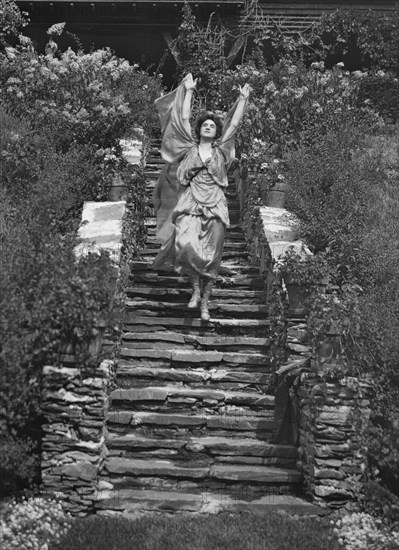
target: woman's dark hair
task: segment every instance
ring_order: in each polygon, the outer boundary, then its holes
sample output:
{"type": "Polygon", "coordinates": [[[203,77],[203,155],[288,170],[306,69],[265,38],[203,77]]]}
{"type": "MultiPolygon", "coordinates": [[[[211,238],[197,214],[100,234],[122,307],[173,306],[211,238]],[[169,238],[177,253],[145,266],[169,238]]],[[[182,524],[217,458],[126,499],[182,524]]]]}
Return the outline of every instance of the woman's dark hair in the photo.
{"type": "Polygon", "coordinates": [[[200,132],[202,124],[207,120],[212,120],[216,125],[216,132],[215,139],[217,139],[221,136],[222,132],[223,126],[221,119],[215,114],[211,112],[202,112],[199,116],[196,122],[194,132],[195,130],[195,135],[198,141],[200,140],[200,132]]]}

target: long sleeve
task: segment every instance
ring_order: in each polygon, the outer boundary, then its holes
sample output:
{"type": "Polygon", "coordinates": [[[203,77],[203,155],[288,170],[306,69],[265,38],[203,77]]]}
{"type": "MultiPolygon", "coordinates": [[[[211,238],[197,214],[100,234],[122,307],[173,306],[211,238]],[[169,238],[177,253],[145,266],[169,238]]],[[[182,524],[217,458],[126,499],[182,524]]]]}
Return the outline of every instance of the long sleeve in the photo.
{"type": "Polygon", "coordinates": [[[155,101],[155,105],[158,111],[163,136],[162,138],[161,155],[165,162],[172,163],[178,163],[184,156],[195,144],[188,127],[184,124],[182,116],[182,108],[185,95],[185,88],[183,82],[175,90],[159,98],[155,101]]]}

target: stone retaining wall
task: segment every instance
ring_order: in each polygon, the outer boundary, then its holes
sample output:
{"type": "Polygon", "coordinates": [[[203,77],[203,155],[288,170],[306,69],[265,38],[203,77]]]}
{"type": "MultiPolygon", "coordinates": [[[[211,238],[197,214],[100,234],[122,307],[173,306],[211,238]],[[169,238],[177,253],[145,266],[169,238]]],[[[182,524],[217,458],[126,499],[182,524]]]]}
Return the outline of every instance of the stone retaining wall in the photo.
{"type": "Polygon", "coordinates": [[[365,381],[350,377],[325,381],[323,378],[312,373],[305,373],[300,376],[300,380],[295,390],[298,398],[299,410],[299,454],[306,487],[313,500],[321,506],[332,508],[343,507],[352,510],[357,507],[356,503],[361,495],[367,462],[364,435],[368,425],[370,414],[370,385],[365,381]]]}
{"type": "MultiPolygon", "coordinates": [[[[113,360],[104,360],[100,363],[101,352],[107,346],[103,339],[108,321],[104,319],[102,326],[97,327],[98,335],[89,346],[90,366],[84,366],[78,362],[72,347],[68,342],[64,344],[59,366],[46,366],[43,370],[42,410],[43,416],[43,430],[41,463],[42,477],[41,489],[43,494],[57,494],[64,504],[65,509],[74,515],[85,515],[94,510],[93,504],[98,498],[98,492],[102,490],[101,481],[99,475],[107,452],[105,444],[105,426],[109,395],[113,377],[114,365],[113,360]]],[[[77,233],[80,241],[75,250],[76,257],[103,250],[107,251],[115,266],[114,281],[116,291],[120,271],[123,221],[126,210],[126,201],[117,199],[104,202],[84,202],[81,225],[77,233]]],[[[137,164],[141,158],[140,141],[121,142],[127,162],[137,164]]]]}
{"type": "MultiPolygon", "coordinates": [[[[322,507],[355,509],[361,493],[367,464],[367,452],[364,439],[370,416],[370,386],[366,381],[351,377],[329,379],[327,383],[324,377],[315,374],[320,370],[309,341],[305,315],[294,316],[286,306],[285,315],[285,338],[281,339],[285,345],[284,353],[280,354],[280,362],[276,366],[275,389],[275,401],[276,443],[299,445],[299,467],[303,473],[305,488],[313,500],[322,507]]],[[[310,253],[305,244],[296,237],[296,217],[283,208],[256,207],[249,212],[245,197],[247,188],[251,183],[251,175],[241,181],[237,173],[241,209],[246,237],[251,255],[260,268],[268,287],[268,302],[272,300],[272,291],[276,292],[276,280],[273,276],[273,263],[292,245],[298,253],[306,255],[310,253]]]]}
{"type": "Polygon", "coordinates": [[[93,510],[93,504],[96,499],[98,475],[105,457],[105,417],[108,405],[108,388],[112,379],[113,369],[113,362],[105,359],[99,366],[84,369],[77,367],[58,367],[46,366],[43,370],[43,393],[42,410],[44,419],[43,428],[44,435],[42,441],[42,493],[47,494],[58,493],[66,510],[75,515],[84,515],[93,510]]]}

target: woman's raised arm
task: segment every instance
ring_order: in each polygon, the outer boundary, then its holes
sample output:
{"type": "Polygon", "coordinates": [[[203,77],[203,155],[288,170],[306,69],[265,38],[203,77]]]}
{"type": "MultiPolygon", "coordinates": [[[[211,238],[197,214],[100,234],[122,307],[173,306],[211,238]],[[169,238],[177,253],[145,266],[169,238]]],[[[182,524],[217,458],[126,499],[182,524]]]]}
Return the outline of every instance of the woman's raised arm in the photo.
{"type": "Polygon", "coordinates": [[[245,106],[251,90],[249,84],[245,84],[243,87],[239,86],[240,94],[236,108],[235,112],[231,120],[230,126],[234,129],[237,127],[241,120],[244,113],[245,106]]]}
{"type": "Polygon", "coordinates": [[[185,95],[182,107],[182,118],[184,123],[187,124],[189,121],[191,113],[191,106],[193,90],[194,90],[196,86],[197,80],[198,79],[194,80],[192,74],[189,72],[183,80],[183,82],[185,89],[185,95]]]}
{"type": "Polygon", "coordinates": [[[230,156],[234,150],[234,145],[232,145],[231,141],[242,118],[244,113],[245,108],[251,89],[248,83],[243,86],[243,87],[239,86],[240,93],[239,97],[235,104],[230,111],[227,116],[222,137],[222,144],[227,144],[222,146],[225,150],[225,155],[230,156]]]}

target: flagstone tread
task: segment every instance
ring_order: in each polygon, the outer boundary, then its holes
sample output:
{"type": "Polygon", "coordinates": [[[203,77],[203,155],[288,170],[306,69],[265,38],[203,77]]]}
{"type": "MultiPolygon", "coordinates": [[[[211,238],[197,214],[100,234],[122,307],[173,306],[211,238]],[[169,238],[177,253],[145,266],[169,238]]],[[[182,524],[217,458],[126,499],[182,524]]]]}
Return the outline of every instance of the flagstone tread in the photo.
{"type": "Polygon", "coordinates": [[[213,478],[218,480],[241,481],[270,483],[299,483],[302,479],[302,475],[299,471],[287,468],[250,465],[232,465],[218,464],[207,467],[199,467],[187,466],[167,460],[153,459],[149,459],[145,460],[120,457],[108,457],[105,462],[105,468],[108,472],[116,475],[173,477],[195,479],[213,478]]]}
{"type": "Polygon", "coordinates": [[[131,449],[151,449],[155,448],[178,449],[183,448],[188,442],[184,439],[152,438],[144,436],[140,434],[132,433],[121,435],[107,435],[106,440],[106,444],[108,448],[116,447],[120,448],[127,447],[131,449]]]}
{"type": "Polygon", "coordinates": [[[235,455],[269,457],[297,458],[298,454],[298,449],[290,445],[277,445],[258,439],[218,437],[193,437],[189,439],[186,445],[187,449],[198,452],[206,451],[212,454],[235,455]]]}
{"type": "Polygon", "coordinates": [[[133,364],[125,360],[121,360],[118,365],[117,376],[120,377],[147,378],[151,380],[168,381],[172,381],[184,383],[196,383],[207,384],[228,382],[246,385],[256,384],[258,386],[268,386],[270,382],[271,374],[263,371],[259,372],[250,372],[240,369],[239,371],[221,368],[215,368],[207,369],[199,368],[195,369],[158,367],[153,365],[147,366],[133,364]]]}
{"type": "Polygon", "coordinates": [[[102,509],[116,511],[123,511],[124,515],[140,515],[144,512],[149,512],[153,511],[160,512],[195,512],[200,513],[204,506],[204,497],[200,494],[192,494],[178,493],[173,491],[137,490],[127,489],[123,490],[119,489],[116,491],[103,491],[99,493],[98,499],[95,504],[97,511],[102,509]]]}
{"type": "Polygon", "coordinates": [[[210,476],[217,479],[235,481],[252,481],[268,483],[285,483],[283,482],[297,483],[302,480],[302,475],[299,471],[290,469],[275,467],[248,465],[224,465],[220,464],[211,466],[210,471],[210,476]]]}
{"type": "Polygon", "coordinates": [[[213,318],[209,322],[205,323],[198,318],[192,317],[171,317],[167,316],[157,318],[153,316],[141,315],[133,311],[125,313],[125,329],[130,331],[135,330],[142,332],[161,332],[173,329],[175,331],[184,331],[185,334],[190,333],[199,333],[203,335],[219,334],[224,335],[238,335],[251,333],[256,335],[260,335],[268,334],[270,329],[270,321],[267,319],[252,319],[242,318],[238,319],[230,318],[213,318]]]}
{"type": "MultiPolygon", "coordinates": [[[[140,289],[140,284],[135,287],[129,288],[126,294],[129,301],[128,306],[132,309],[148,309],[152,311],[157,309],[175,311],[182,311],[191,316],[196,316],[200,309],[200,302],[194,310],[189,312],[188,303],[191,298],[192,290],[188,289],[184,292],[178,294],[173,292],[163,292],[158,294],[156,291],[151,295],[146,292],[142,293],[140,289]],[[154,305],[151,307],[148,306],[150,300],[154,305]]],[[[261,300],[251,297],[242,297],[232,294],[226,294],[223,296],[212,296],[209,305],[210,309],[217,313],[227,307],[231,306],[239,311],[238,315],[246,312],[242,308],[246,306],[251,307],[259,306],[261,300]]],[[[254,312],[248,311],[248,317],[254,312]]],[[[225,315],[231,315],[230,310],[225,315]]],[[[265,311],[261,311],[262,315],[265,315],[265,311]]],[[[259,314],[258,310],[255,314],[259,314]]]]}
{"type": "MultiPolygon", "coordinates": [[[[192,289],[190,287],[184,288],[152,286],[137,285],[133,286],[127,287],[126,292],[128,294],[134,294],[147,295],[152,297],[163,296],[178,296],[183,298],[190,297],[192,293],[192,289]]],[[[261,301],[265,299],[265,293],[260,290],[246,290],[242,289],[238,293],[230,288],[214,288],[212,292],[212,299],[223,298],[235,298],[239,303],[244,299],[254,299],[261,301]]]]}
{"type": "Polygon", "coordinates": [[[184,477],[198,479],[205,479],[209,474],[209,468],[205,467],[185,467],[181,465],[177,465],[171,461],[154,459],[152,460],[146,460],[126,458],[112,457],[105,460],[105,467],[107,471],[114,474],[122,475],[143,476],[141,475],[153,476],[184,477]]]}
{"type": "Polygon", "coordinates": [[[125,332],[123,335],[123,342],[165,342],[165,343],[172,342],[177,344],[190,345],[190,344],[204,346],[218,346],[222,347],[235,345],[240,346],[253,346],[266,347],[270,345],[272,339],[268,338],[245,336],[224,336],[219,335],[213,336],[203,336],[191,334],[187,334],[171,331],[165,331],[160,333],[142,332],[125,332]]]}
{"type": "MultiPolygon", "coordinates": [[[[148,273],[144,271],[137,271],[132,274],[130,279],[132,284],[135,286],[139,284],[147,285],[151,284],[154,288],[158,286],[166,286],[170,288],[190,288],[190,282],[188,277],[179,277],[170,272],[160,272],[156,273],[152,270],[148,273]]],[[[242,289],[255,290],[264,290],[264,282],[262,278],[258,277],[248,277],[244,274],[243,276],[219,276],[215,284],[215,289],[219,288],[234,289],[238,291],[242,289]]]]}
{"type": "Polygon", "coordinates": [[[243,512],[249,512],[261,515],[272,512],[284,511],[293,515],[300,515],[323,516],[329,513],[326,509],[321,508],[299,497],[289,494],[281,494],[270,493],[259,498],[248,499],[238,498],[235,493],[227,488],[225,492],[219,491],[212,492],[204,490],[199,493],[178,493],[169,491],[119,489],[115,491],[105,491],[100,493],[95,507],[99,510],[103,509],[123,511],[127,517],[138,517],[144,512],[177,512],[200,514],[214,514],[222,512],[237,513],[237,520],[239,520],[239,514],[243,512]]]}
{"type": "Polygon", "coordinates": [[[134,426],[150,425],[155,426],[182,427],[216,429],[231,431],[251,431],[256,430],[258,434],[262,431],[267,434],[274,430],[274,421],[262,417],[250,416],[229,416],[225,414],[218,415],[178,414],[136,411],[116,410],[108,411],[107,417],[107,421],[113,424],[120,424],[134,426]]]}
{"type": "Polygon", "coordinates": [[[295,467],[298,456],[298,449],[288,445],[274,445],[259,439],[216,437],[189,437],[170,439],[172,438],[151,437],[135,433],[131,434],[109,434],[106,439],[107,449],[126,449],[137,453],[144,451],[150,452],[154,450],[172,450],[176,452],[181,451],[197,454],[208,454],[216,463],[222,461],[237,464],[284,464],[295,467]]]}
{"type": "MultiPolygon", "coordinates": [[[[160,310],[164,309],[169,310],[175,310],[180,312],[185,315],[187,314],[186,307],[182,308],[182,303],[168,302],[142,299],[138,298],[134,300],[130,299],[126,299],[126,308],[137,308],[153,310],[160,310]]],[[[266,316],[267,312],[267,307],[262,305],[246,304],[236,303],[238,304],[232,304],[218,303],[215,301],[209,301],[209,309],[227,313],[233,313],[262,314],[266,316]]],[[[186,306],[186,300],[182,301],[186,306]]]]}
{"type": "Polygon", "coordinates": [[[164,401],[170,397],[182,396],[187,397],[192,397],[197,399],[221,401],[228,404],[261,406],[264,407],[274,407],[274,396],[266,395],[262,393],[248,392],[238,392],[214,390],[210,388],[205,389],[174,386],[164,386],[162,387],[136,388],[126,389],[117,389],[111,392],[110,397],[111,401],[164,401]]]}
{"type": "Polygon", "coordinates": [[[155,349],[151,348],[145,349],[136,349],[122,348],[121,353],[122,356],[164,359],[175,362],[194,363],[220,363],[220,362],[237,364],[268,365],[271,359],[266,355],[262,354],[250,353],[226,352],[189,350],[179,349],[155,349]]]}

